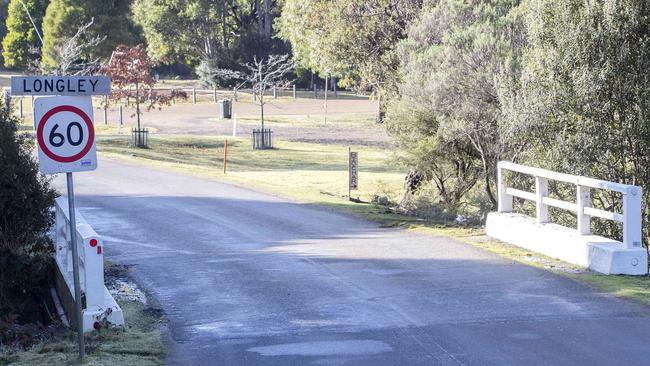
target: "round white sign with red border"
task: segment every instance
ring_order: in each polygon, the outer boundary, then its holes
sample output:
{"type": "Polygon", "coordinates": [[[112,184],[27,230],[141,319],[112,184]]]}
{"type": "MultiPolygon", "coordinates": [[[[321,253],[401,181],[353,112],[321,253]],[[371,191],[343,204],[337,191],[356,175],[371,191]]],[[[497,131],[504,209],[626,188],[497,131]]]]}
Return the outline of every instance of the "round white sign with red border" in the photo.
{"type": "Polygon", "coordinates": [[[50,96],[36,98],[34,102],[34,116],[39,155],[39,166],[42,173],[49,174],[93,170],[97,167],[94,132],[92,101],[90,96],[50,96]]]}

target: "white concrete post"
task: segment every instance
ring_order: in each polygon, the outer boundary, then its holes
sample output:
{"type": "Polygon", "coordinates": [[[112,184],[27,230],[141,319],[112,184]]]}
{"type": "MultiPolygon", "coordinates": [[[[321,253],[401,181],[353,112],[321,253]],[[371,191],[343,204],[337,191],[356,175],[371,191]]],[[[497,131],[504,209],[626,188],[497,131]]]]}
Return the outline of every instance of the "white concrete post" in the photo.
{"type": "Polygon", "coordinates": [[[86,309],[98,309],[104,307],[104,276],[103,253],[103,241],[97,237],[87,237],[78,242],[83,246],[83,255],[85,284],[86,304],[86,309]]]}
{"type": "Polygon", "coordinates": [[[497,176],[498,194],[498,212],[512,212],[513,208],[513,196],[507,194],[506,191],[507,186],[506,185],[504,174],[500,162],[497,169],[498,178],[497,176]]]}
{"type": "Polygon", "coordinates": [[[296,86],[297,85],[293,84],[292,89],[292,94],[294,101],[296,98],[296,86]]]}
{"type": "Polygon", "coordinates": [[[535,177],[536,189],[536,196],[537,194],[536,203],[536,217],[538,223],[544,223],[548,222],[548,206],[543,203],[543,198],[548,196],[548,182],[547,178],[537,176],[535,177]]]}
{"type": "Polygon", "coordinates": [[[577,213],[577,229],[580,235],[587,235],[591,234],[590,220],[590,216],[584,213],[584,207],[591,207],[590,188],[585,186],[577,185],[576,197],[577,213]]]}
{"type": "Polygon", "coordinates": [[[108,97],[106,96],[104,96],[104,102],[103,111],[104,123],[106,126],[108,118],[107,115],[107,109],[108,97]]]}
{"type": "Polygon", "coordinates": [[[275,85],[274,85],[272,90],[273,94],[273,98],[276,99],[277,99],[277,93],[276,89],[277,89],[275,85]]]}
{"type": "Polygon", "coordinates": [[[193,104],[196,104],[197,102],[196,88],[193,87],[192,90],[192,96],[193,104]]]}
{"type": "Polygon", "coordinates": [[[623,195],[623,213],[624,217],[623,228],[623,243],[628,249],[641,247],[642,233],[642,189],[639,187],[630,187],[623,195]]]}
{"type": "Polygon", "coordinates": [[[236,137],[237,129],[237,117],[236,113],[233,113],[233,119],[232,136],[235,137],[236,137]]]}

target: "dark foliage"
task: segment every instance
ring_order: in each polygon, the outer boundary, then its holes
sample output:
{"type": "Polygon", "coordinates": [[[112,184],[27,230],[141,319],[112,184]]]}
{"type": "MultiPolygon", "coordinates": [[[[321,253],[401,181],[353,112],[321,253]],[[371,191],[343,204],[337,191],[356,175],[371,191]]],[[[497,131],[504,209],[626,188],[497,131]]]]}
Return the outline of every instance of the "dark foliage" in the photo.
{"type": "Polygon", "coordinates": [[[44,322],[48,320],[46,306],[52,279],[51,239],[47,235],[53,221],[53,215],[51,211],[56,194],[50,186],[49,181],[38,173],[38,166],[31,154],[30,141],[24,137],[17,134],[18,128],[16,119],[10,116],[9,110],[3,106],[0,110],[0,317],[16,313],[18,323],[37,322],[44,322]]]}

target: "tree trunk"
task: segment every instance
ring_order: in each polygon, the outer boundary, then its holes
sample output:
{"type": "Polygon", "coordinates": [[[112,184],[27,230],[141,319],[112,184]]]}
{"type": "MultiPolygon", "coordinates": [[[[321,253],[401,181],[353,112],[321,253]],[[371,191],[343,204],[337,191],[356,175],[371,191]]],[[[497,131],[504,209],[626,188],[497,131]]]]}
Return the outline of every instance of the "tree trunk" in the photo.
{"type": "Polygon", "coordinates": [[[376,88],[377,94],[377,110],[376,123],[382,123],[383,121],[383,119],[381,109],[381,90],[379,85],[378,83],[376,88]]]}
{"type": "Polygon", "coordinates": [[[269,40],[271,39],[272,27],[271,4],[271,0],[264,0],[264,34],[266,39],[269,40]]]}
{"type": "Polygon", "coordinates": [[[258,29],[260,34],[264,34],[264,25],[263,20],[264,20],[261,7],[260,0],[255,0],[255,8],[257,13],[258,21],[258,29]]]}
{"type": "Polygon", "coordinates": [[[262,122],[262,129],[264,129],[264,91],[262,90],[260,90],[260,119],[262,122]]]}
{"type": "Polygon", "coordinates": [[[227,1],[223,4],[221,13],[223,40],[223,49],[227,48],[228,44],[228,40],[226,22],[227,12],[226,7],[227,1]]]}
{"type": "Polygon", "coordinates": [[[136,108],[137,126],[138,130],[140,130],[140,120],[139,95],[139,84],[137,81],[135,85],[136,87],[136,108]]]}
{"type": "Polygon", "coordinates": [[[324,125],[328,124],[327,123],[327,110],[328,92],[328,75],[326,75],[325,80],[325,87],[324,106],[324,125]]]}

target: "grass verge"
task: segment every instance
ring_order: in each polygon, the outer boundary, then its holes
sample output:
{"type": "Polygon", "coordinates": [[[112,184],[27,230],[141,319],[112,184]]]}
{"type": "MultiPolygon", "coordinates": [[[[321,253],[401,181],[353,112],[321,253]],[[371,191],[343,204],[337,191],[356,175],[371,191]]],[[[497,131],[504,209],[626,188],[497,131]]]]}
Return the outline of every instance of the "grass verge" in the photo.
{"type": "MultiPolygon", "coordinates": [[[[394,213],[384,207],[368,203],[353,203],[347,199],[347,147],[343,146],[280,141],[276,143],[277,149],[260,151],[251,150],[249,141],[244,139],[229,140],[229,174],[223,175],[223,137],[158,136],[151,139],[151,149],[130,149],[124,137],[103,136],[99,141],[99,151],[106,156],[114,156],[134,162],[215,178],[244,186],[256,188],[308,203],[322,205],[364,217],[377,222],[386,227],[403,227],[427,234],[450,237],[478,247],[514,261],[541,268],[584,282],[604,292],[650,305],[650,279],[646,276],[607,276],[594,273],[568,263],[487,238],[481,228],[464,228],[427,221],[394,213]]],[[[394,200],[402,188],[404,169],[393,162],[392,153],[380,148],[356,146],[352,149],[359,151],[360,191],[353,191],[352,196],[367,202],[376,194],[390,196],[394,200]]]]}
{"type": "MultiPolygon", "coordinates": [[[[116,299],[124,313],[126,324],[125,329],[104,329],[86,335],[85,342],[86,355],[84,365],[128,366],[133,365],[160,365],[164,363],[165,349],[161,332],[161,313],[158,308],[146,304],[152,304],[152,299],[147,299],[143,301],[134,300],[126,296],[116,295],[116,299]]],[[[27,349],[0,348],[0,365],[22,366],[41,365],[78,365],[78,350],[76,332],[68,329],[60,329],[50,338],[27,349]]],[[[106,265],[107,282],[110,289],[110,282],[116,279],[114,276],[115,270],[111,270],[112,266],[106,265]]],[[[119,274],[120,283],[127,281],[124,276],[119,274]]],[[[137,288],[134,284],[130,284],[129,288],[137,288]]]]}

